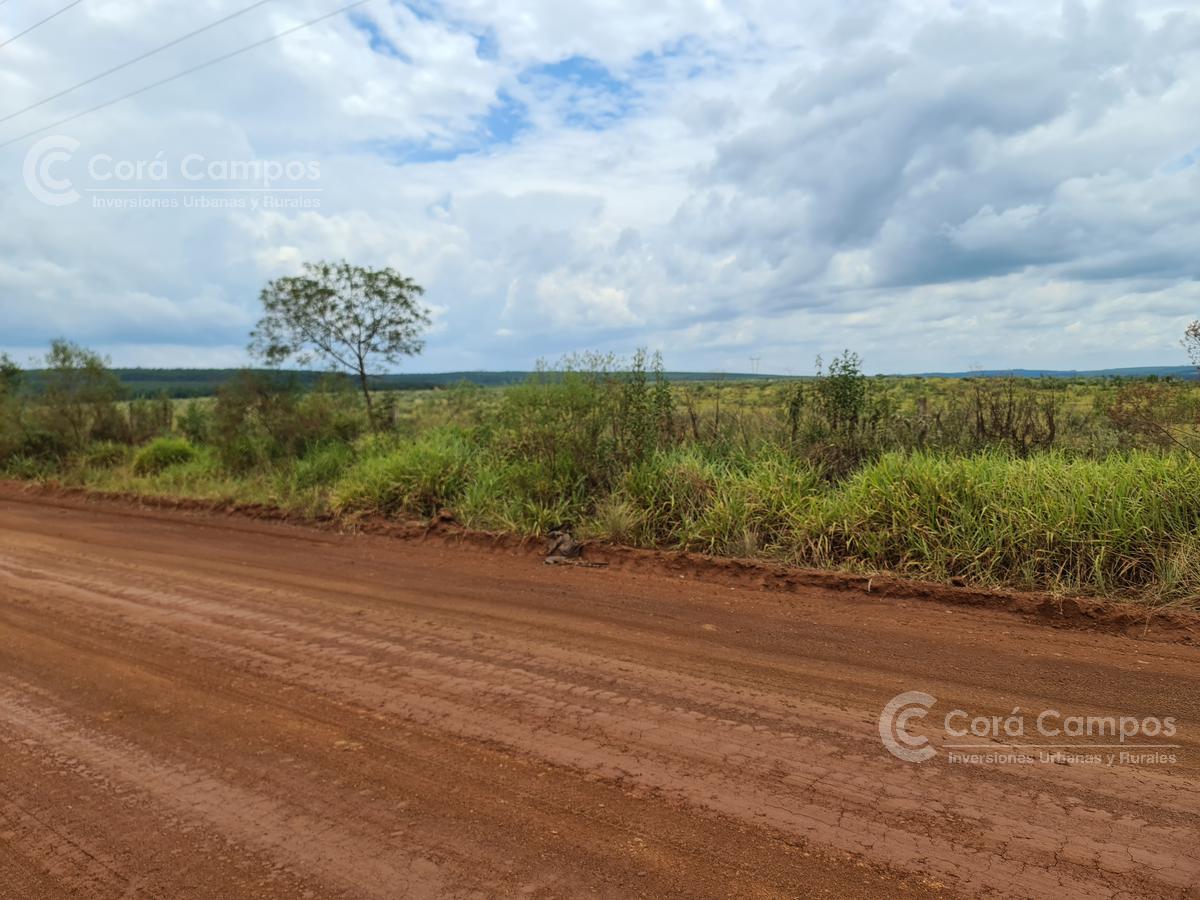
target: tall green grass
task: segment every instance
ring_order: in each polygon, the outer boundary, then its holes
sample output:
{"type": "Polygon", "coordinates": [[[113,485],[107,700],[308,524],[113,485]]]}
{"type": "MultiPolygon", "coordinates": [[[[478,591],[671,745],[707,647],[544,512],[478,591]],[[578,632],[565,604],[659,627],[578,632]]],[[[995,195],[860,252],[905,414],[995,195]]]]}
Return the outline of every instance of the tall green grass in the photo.
{"type": "Polygon", "coordinates": [[[156,474],[174,466],[189,462],[196,457],[197,451],[187,439],[181,437],[163,436],[155,439],[138,450],[134,456],[132,467],[135,475],[149,475],[156,474]]]}
{"type": "Polygon", "coordinates": [[[1133,452],[1095,460],[1050,453],[1019,460],[993,453],[967,457],[889,454],[857,473],[814,508],[802,554],[818,563],[856,563],[937,578],[958,576],[982,583],[1047,586],[1101,593],[1160,588],[1169,596],[1200,596],[1200,585],[1187,561],[1196,549],[1200,519],[1200,460],[1188,456],[1133,452]]]}
{"type": "Polygon", "coordinates": [[[132,456],[101,444],[77,456],[65,479],[99,488],[278,504],[307,513],[330,511],[341,516],[427,517],[446,506],[469,527],[533,534],[571,523],[580,534],[629,544],[866,571],[888,571],[937,580],[959,577],[978,585],[1048,588],[1200,607],[1200,459],[1184,454],[1134,450],[1093,458],[1051,452],[1020,458],[997,451],[958,456],[924,452],[886,454],[835,483],[803,459],[769,443],[749,451],[691,443],[655,450],[615,468],[605,489],[560,469],[541,454],[522,455],[478,429],[446,426],[406,439],[393,434],[314,446],[298,459],[266,463],[249,472],[230,468],[214,448],[158,439],[132,456]]]}
{"type": "Polygon", "coordinates": [[[604,520],[597,523],[602,534],[621,509],[632,524],[623,530],[639,544],[672,545],[720,555],[778,555],[786,553],[821,487],[820,475],[807,464],[792,459],[781,451],[766,449],[755,455],[708,455],[694,446],[658,452],[630,469],[613,498],[604,509],[604,520]]]}
{"type": "Polygon", "coordinates": [[[377,448],[351,466],[332,488],[331,507],[339,514],[358,514],[393,515],[405,513],[430,516],[440,508],[455,505],[469,484],[472,450],[464,435],[454,430],[444,429],[425,434],[414,441],[399,443],[390,450],[377,448]]]}
{"type": "Polygon", "coordinates": [[[631,469],[619,490],[597,506],[592,533],[631,543],[696,549],[715,554],[765,557],[799,564],[890,571],[937,580],[960,577],[979,585],[1049,588],[1106,595],[1135,594],[1154,601],[1200,603],[1200,459],[1140,451],[1087,460],[1050,452],[1021,460],[995,452],[959,458],[925,453],[887,454],[837,485],[825,484],[811,467],[774,452],[751,458],[711,459],[693,449],[664,452],[631,469]]]}

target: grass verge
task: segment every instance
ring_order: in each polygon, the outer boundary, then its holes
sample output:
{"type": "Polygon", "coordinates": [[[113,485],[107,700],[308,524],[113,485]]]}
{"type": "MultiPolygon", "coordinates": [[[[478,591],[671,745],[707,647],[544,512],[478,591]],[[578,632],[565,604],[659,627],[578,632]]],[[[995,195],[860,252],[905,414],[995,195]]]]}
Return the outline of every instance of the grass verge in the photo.
{"type": "Polygon", "coordinates": [[[671,548],[862,572],[886,572],[939,581],[960,578],[978,586],[1044,589],[1200,609],[1200,462],[1195,457],[1147,451],[1116,453],[1095,460],[1048,452],[1021,459],[998,453],[955,456],[921,453],[888,453],[839,483],[829,484],[812,466],[772,447],[756,453],[707,453],[697,446],[659,450],[628,466],[604,489],[473,441],[469,432],[445,427],[410,440],[369,438],[314,447],[301,458],[268,464],[246,472],[227,469],[211,448],[160,438],[133,454],[96,444],[62,470],[13,472],[103,490],[268,504],[308,515],[427,517],[445,506],[469,527],[532,535],[569,522],[582,536],[642,547],[671,548]]]}

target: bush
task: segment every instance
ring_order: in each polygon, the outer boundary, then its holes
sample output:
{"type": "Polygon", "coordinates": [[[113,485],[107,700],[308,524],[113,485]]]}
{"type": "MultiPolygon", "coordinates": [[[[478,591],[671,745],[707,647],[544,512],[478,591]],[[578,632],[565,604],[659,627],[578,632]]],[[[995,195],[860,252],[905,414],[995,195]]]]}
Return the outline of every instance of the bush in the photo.
{"type": "Polygon", "coordinates": [[[69,455],[71,448],[69,443],[65,436],[60,433],[35,426],[25,430],[15,456],[39,460],[49,463],[60,461],[69,455]]]}
{"type": "Polygon", "coordinates": [[[291,474],[292,486],[299,490],[308,490],[333,484],[338,480],[354,461],[354,451],[349,445],[342,443],[332,443],[315,448],[296,462],[291,474]]]}
{"type": "Polygon", "coordinates": [[[684,541],[690,546],[711,554],[749,557],[759,555],[777,556],[790,554],[794,549],[805,520],[811,516],[815,501],[823,489],[818,473],[803,462],[796,461],[779,452],[770,452],[727,465],[718,478],[715,493],[691,525],[684,541]]]}
{"type": "Polygon", "coordinates": [[[210,410],[196,400],[190,400],[177,419],[176,424],[179,431],[194,444],[199,444],[207,442],[210,436],[213,416],[210,410]]]}
{"type": "Polygon", "coordinates": [[[587,492],[607,487],[617,470],[617,449],[611,426],[618,395],[607,388],[601,360],[589,360],[576,369],[570,364],[560,372],[541,371],[525,383],[507,389],[497,412],[493,435],[494,445],[505,459],[537,467],[539,479],[554,493],[587,492]]]}
{"type": "Polygon", "coordinates": [[[2,470],[5,476],[16,479],[23,480],[37,481],[50,478],[55,474],[56,468],[53,462],[44,458],[30,456],[18,454],[11,457],[5,462],[2,470]]]}
{"type": "Polygon", "coordinates": [[[226,466],[237,472],[264,466],[271,461],[301,456],[312,447],[338,440],[350,441],[367,428],[360,401],[351,393],[332,387],[302,395],[295,381],[244,371],[220,389],[212,415],[211,438],[226,466]]]}
{"type": "Polygon", "coordinates": [[[333,488],[331,508],[340,513],[352,512],[384,515],[407,514],[430,516],[442,507],[453,507],[468,486],[472,452],[470,445],[459,432],[440,431],[431,433],[412,443],[403,445],[383,455],[369,456],[356,462],[333,488]]]}
{"type": "Polygon", "coordinates": [[[0,352],[0,463],[17,454],[22,446],[24,434],[22,423],[23,405],[18,397],[18,391],[22,376],[21,369],[6,355],[0,352]]]}
{"type": "Polygon", "coordinates": [[[24,446],[25,438],[21,421],[20,408],[17,401],[0,394],[0,465],[5,460],[18,454],[24,446]]]}
{"type": "Polygon", "coordinates": [[[630,503],[642,527],[637,537],[640,542],[651,544],[683,544],[695,521],[709,505],[716,493],[720,474],[717,466],[710,462],[698,448],[692,447],[660,452],[634,466],[624,475],[618,495],[630,503]]]}
{"type": "Polygon", "coordinates": [[[130,451],[126,445],[114,442],[99,442],[91,445],[84,450],[79,459],[80,464],[86,467],[99,469],[116,467],[124,464],[129,459],[130,451]]]}
{"type": "Polygon", "coordinates": [[[164,394],[154,399],[145,398],[135,399],[129,402],[127,411],[129,440],[135,444],[140,444],[170,432],[174,417],[174,408],[171,399],[164,394]]]}
{"type": "Polygon", "coordinates": [[[286,447],[275,433],[281,423],[293,417],[296,399],[296,386],[270,379],[252,372],[241,372],[218,390],[211,423],[211,438],[223,465],[236,472],[243,472],[264,465],[272,459],[285,455],[286,447]]]}
{"type": "Polygon", "coordinates": [[[93,352],[64,340],[55,340],[45,358],[45,369],[38,413],[42,429],[52,434],[57,445],[71,450],[80,449],[93,440],[121,440],[128,436],[128,424],[115,405],[124,392],[119,380],[107,367],[107,360],[93,352]]]}
{"type": "Polygon", "coordinates": [[[157,474],[170,467],[190,462],[195,458],[197,451],[186,439],[178,437],[163,437],[155,440],[137,451],[133,461],[133,473],[140,476],[157,474]]]}
{"type": "Polygon", "coordinates": [[[594,354],[566,358],[553,371],[543,366],[524,383],[506,390],[494,420],[492,434],[495,447],[508,460],[530,466],[536,481],[526,486],[537,491],[544,504],[607,493],[628,467],[645,459],[657,448],[667,446],[673,438],[673,403],[660,358],[638,350],[629,365],[622,368],[614,357],[594,354]]]}

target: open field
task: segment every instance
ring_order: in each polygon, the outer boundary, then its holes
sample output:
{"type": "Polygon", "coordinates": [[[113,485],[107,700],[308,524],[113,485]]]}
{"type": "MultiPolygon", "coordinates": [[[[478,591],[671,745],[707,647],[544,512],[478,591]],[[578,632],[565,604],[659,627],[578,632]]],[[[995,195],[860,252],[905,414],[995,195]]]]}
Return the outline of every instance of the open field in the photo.
{"type": "Polygon", "coordinates": [[[0,883],[20,897],[631,897],[832,896],[1189,897],[1200,884],[1200,649],[1046,628],[1003,613],[816,590],[781,596],[648,572],[545,567],[530,557],[194,515],[138,512],[127,506],[38,498],[9,489],[0,498],[0,783],[0,883]],[[939,755],[924,763],[901,763],[881,746],[877,720],[888,698],[910,689],[932,693],[942,709],[1005,716],[1013,709],[1178,718],[1173,764],[951,764],[943,736],[924,728],[939,755]]]}
{"type": "Polygon", "coordinates": [[[471,528],[535,535],[566,526],[580,538],[845,570],[1119,598],[1157,607],[1200,608],[1200,382],[1073,379],[893,379],[865,377],[850,353],[810,380],[672,382],[642,354],[625,364],[608,357],[583,357],[501,389],[464,384],[446,390],[375,393],[371,409],[343,380],[306,388],[247,372],[205,400],[121,400],[118,384],[100,367],[62,371],[40,393],[19,387],[0,393],[0,474],[111,491],[262,503],[315,517],[412,519],[447,513],[471,528]]]}

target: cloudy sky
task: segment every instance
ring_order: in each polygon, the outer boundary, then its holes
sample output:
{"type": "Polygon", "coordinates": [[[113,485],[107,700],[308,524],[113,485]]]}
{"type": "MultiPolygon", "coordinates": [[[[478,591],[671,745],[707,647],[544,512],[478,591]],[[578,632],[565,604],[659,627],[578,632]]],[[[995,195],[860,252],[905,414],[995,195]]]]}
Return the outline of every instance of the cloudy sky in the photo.
{"type": "Polygon", "coordinates": [[[23,361],[59,334],[103,351],[122,365],[239,365],[263,284],[309,260],[340,258],[397,268],[426,286],[436,321],[416,370],[521,368],[575,350],[661,349],[671,369],[736,370],[810,372],[814,356],[854,347],[874,372],[1031,366],[1075,368],[1186,363],[1178,338],[1200,311],[1200,15],[1193,4],[1162,2],[859,0],[795,3],[711,0],[377,0],[70,122],[61,120],[328,13],[349,0],[271,0],[109,77],[21,113],[42,99],[249,6],[252,0],[85,0],[9,44],[4,42],[68,3],[64,0],[8,0],[0,6],[0,347],[23,361]]]}

